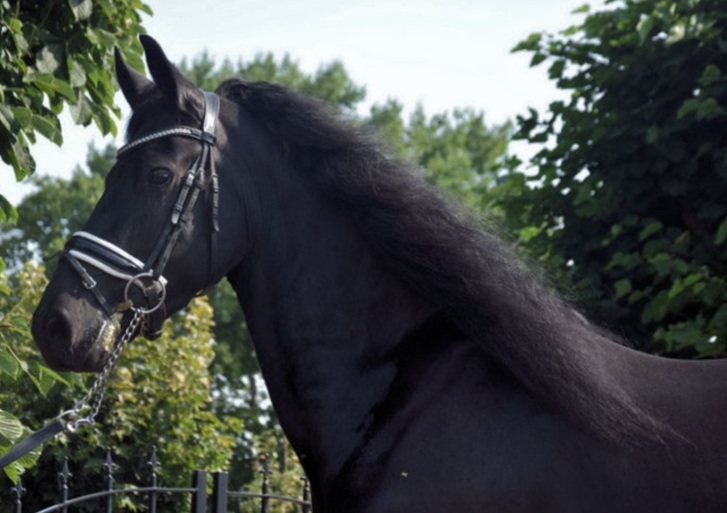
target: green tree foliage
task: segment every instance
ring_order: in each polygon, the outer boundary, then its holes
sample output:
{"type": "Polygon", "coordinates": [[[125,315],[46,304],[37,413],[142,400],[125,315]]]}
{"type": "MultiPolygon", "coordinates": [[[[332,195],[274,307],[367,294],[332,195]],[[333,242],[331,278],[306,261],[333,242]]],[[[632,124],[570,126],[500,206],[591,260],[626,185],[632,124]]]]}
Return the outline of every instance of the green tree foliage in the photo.
{"type": "MultiPolygon", "coordinates": [[[[29,265],[10,276],[0,272],[0,453],[4,454],[14,443],[28,435],[32,431],[13,412],[20,415],[22,398],[29,400],[36,400],[40,397],[45,397],[55,384],[59,383],[66,387],[70,387],[79,380],[72,378],[63,377],[46,368],[42,363],[39,356],[28,343],[30,339],[30,318],[48,279],[33,265],[29,265]]],[[[6,467],[3,472],[14,482],[24,469],[34,465],[41,451],[37,450],[22,459],[17,464],[6,467]]],[[[6,481],[0,478],[0,491],[6,481]]]]}
{"type": "MultiPolygon", "coordinates": [[[[58,115],[67,104],[74,121],[85,126],[93,122],[103,134],[117,132],[113,114],[118,117],[119,111],[114,105],[114,80],[108,69],[114,45],[118,46],[132,64],[142,70],[141,47],[137,37],[143,29],[140,23],[140,13],[152,13],[141,0],[74,0],[70,1],[44,0],[1,0],[0,5],[0,158],[13,168],[18,182],[34,171],[35,166],[29,147],[38,134],[59,145],[63,142],[58,115]]],[[[16,218],[15,212],[0,192],[0,221],[16,218]]]]}
{"type": "MultiPolygon", "coordinates": [[[[158,479],[167,486],[187,486],[192,470],[202,468],[213,470],[227,468],[236,440],[236,434],[244,429],[241,421],[216,415],[212,412],[211,379],[209,367],[213,358],[212,311],[206,300],[197,298],[188,308],[168,321],[163,335],[157,340],[138,339],[127,348],[116,368],[95,428],[85,428],[74,434],[64,434],[49,442],[40,459],[40,463],[23,475],[24,486],[34,492],[24,502],[26,509],[36,510],[53,502],[58,495],[56,475],[64,458],[68,458],[74,477],[73,483],[75,492],[98,491],[98,476],[103,473],[104,448],[111,447],[119,470],[115,474],[117,482],[143,484],[148,482],[149,471],[147,463],[154,445],[162,463],[158,479]]],[[[94,376],[71,374],[47,376],[48,370],[39,364],[39,356],[24,336],[5,340],[5,347],[16,358],[14,370],[3,365],[0,375],[0,410],[15,412],[22,424],[36,428],[73,404],[83,393],[94,376]]],[[[10,277],[10,287],[18,293],[0,298],[0,311],[9,312],[22,323],[29,319],[47,281],[42,268],[30,263],[10,277]]],[[[20,467],[6,467],[6,475],[14,480],[20,467]]],[[[0,432],[0,449],[6,449],[11,443],[0,432]]],[[[0,479],[0,490],[7,490],[9,486],[6,480],[0,479]]],[[[0,418],[19,421],[4,413],[0,418]]],[[[179,504],[171,510],[180,511],[179,504]]]]}
{"type": "Polygon", "coordinates": [[[222,81],[232,78],[242,78],[251,82],[262,81],[281,84],[340,108],[352,110],[357,104],[365,98],[365,88],[357,85],[352,81],[341,62],[336,61],[323,65],[313,74],[305,74],[296,61],[286,54],[279,60],[272,54],[259,54],[250,62],[240,59],[235,63],[226,58],[218,67],[208,53],[204,52],[188,63],[186,59],[180,63],[179,69],[197,85],[206,90],[214,90],[222,81]]]}
{"type": "Polygon", "coordinates": [[[430,182],[445,190],[471,208],[483,209],[489,205],[489,193],[499,174],[510,168],[511,162],[507,154],[507,147],[512,131],[510,122],[497,126],[488,126],[485,122],[484,113],[468,108],[457,109],[428,117],[420,105],[415,109],[406,124],[403,118],[403,105],[395,100],[390,100],[382,105],[373,105],[367,123],[379,132],[397,158],[419,165],[430,182]]]}
{"type": "MultiPolygon", "coordinates": [[[[112,114],[120,114],[113,101],[114,81],[106,69],[114,46],[119,46],[129,62],[141,69],[141,46],[138,41],[138,34],[143,31],[140,22],[140,12],[151,12],[140,0],[109,1],[74,0],[70,1],[0,0],[0,158],[13,168],[16,179],[20,181],[33,172],[35,165],[29,148],[38,134],[59,145],[63,142],[58,116],[67,104],[75,122],[87,126],[93,121],[103,134],[116,132],[116,126],[112,114]]],[[[36,392],[45,393],[52,382],[66,382],[33,359],[27,360],[11,349],[30,339],[27,323],[29,318],[23,310],[28,291],[20,281],[15,287],[5,274],[5,262],[0,255],[0,301],[4,302],[0,314],[0,377],[15,384],[25,376],[34,384],[36,392]]],[[[27,429],[9,413],[0,411],[0,448],[17,439],[27,429]]],[[[18,219],[17,212],[0,191],[0,221],[4,228],[3,245],[10,225],[18,219]]]]}
{"type": "MultiPolygon", "coordinates": [[[[43,286],[37,282],[37,273],[30,273],[23,267],[29,262],[39,262],[44,255],[51,255],[61,250],[67,237],[81,226],[90,213],[96,198],[100,197],[103,187],[103,177],[110,167],[114,150],[111,145],[101,152],[90,147],[88,163],[90,174],[78,166],[69,182],[45,176],[33,176],[29,178],[39,189],[25,198],[18,208],[20,216],[14,223],[0,223],[0,251],[13,273],[11,278],[0,272],[0,352],[0,371],[5,371],[0,382],[17,382],[26,376],[35,387],[24,387],[17,397],[32,397],[45,394],[55,381],[68,386],[68,381],[44,366],[33,347],[29,324],[33,310],[39,301],[43,286]]],[[[0,424],[0,450],[6,449],[30,431],[11,412],[20,413],[21,405],[6,401],[5,405],[0,407],[0,416],[4,416],[9,424],[4,428],[0,424]]],[[[18,472],[35,462],[32,458],[19,467],[11,467],[6,470],[14,480],[18,472]]],[[[8,385],[7,390],[16,389],[21,384],[8,385]]],[[[51,260],[49,267],[54,270],[56,262],[51,260]]]]}
{"type": "Polygon", "coordinates": [[[535,173],[512,174],[498,189],[500,207],[528,249],[573,286],[570,291],[594,319],[655,351],[703,356],[724,354],[727,346],[727,135],[727,4],[718,0],[612,0],[606,9],[587,14],[582,23],[555,35],[533,34],[514,49],[532,53],[532,66],[548,63],[549,76],[569,97],[552,103],[547,114],[534,111],[519,119],[518,137],[543,146],[532,160],[535,173]]]}

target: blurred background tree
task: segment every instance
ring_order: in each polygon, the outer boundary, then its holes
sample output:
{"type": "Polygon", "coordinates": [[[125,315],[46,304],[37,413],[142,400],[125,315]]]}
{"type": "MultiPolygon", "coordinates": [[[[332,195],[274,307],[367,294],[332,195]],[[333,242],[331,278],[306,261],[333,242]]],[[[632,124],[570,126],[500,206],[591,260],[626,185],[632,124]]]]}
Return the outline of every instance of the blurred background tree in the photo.
{"type": "MultiPolygon", "coordinates": [[[[23,486],[32,492],[24,496],[24,508],[29,511],[37,511],[55,502],[59,497],[57,475],[65,458],[73,475],[72,485],[75,495],[99,491],[99,476],[104,475],[105,450],[109,448],[118,467],[114,475],[118,483],[148,484],[150,471],[148,463],[154,446],[161,464],[158,471],[160,481],[165,486],[186,487],[193,470],[199,468],[214,470],[227,469],[239,433],[244,431],[243,420],[218,414],[212,411],[210,364],[214,356],[214,338],[211,331],[212,311],[206,299],[200,297],[166,323],[164,334],[154,342],[141,338],[127,348],[117,365],[94,429],[84,428],[73,434],[62,434],[46,444],[41,455],[36,453],[23,467],[33,465],[35,457],[40,456],[38,463],[23,474],[23,486]]],[[[94,376],[68,373],[59,376],[40,364],[40,357],[26,334],[22,337],[10,337],[5,340],[15,360],[14,369],[3,368],[0,378],[0,409],[14,412],[22,424],[35,429],[73,405],[84,393],[94,376]]],[[[31,262],[7,278],[7,284],[13,293],[0,297],[0,310],[27,323],[47,282],[43,269],[31,262]]],[[[8,480],[0,477],[0,511],[12,511],[14,504],[8,480]]],[[[159,505],[170,511],[188,511],[188,501],[179,496],[164,496],[159,505]]],[[[20,469],[13,464],[5,469],[7,477],[14,481],[20,469]]],[[[5,452],[11,444],[0,436],[0,452],[5,452]]],[[[129,498],[117,500],[117,507],[130,507],[129,498]]],[[[92,503],[79,511],[98,511],[98,504],[92,503]]]]}
{"type": "Polygon", "coordinates": [[[532,66],[549,64],[549,75],[568,97],[552,103],[547,113],[532,111],[518,119],[517,137],[541,147],[531,160],[532,169],[510,174],[493,193],[509,227],[517,234],[522,245],[552,273],[555,282],[567,284],[564,291],[593,319],[648,351],[671,355],[707,357],[724,355],[727,348],[727,104],[727,4],[717,0],[667,0],[609,1],[603,10],[586,15],[584,22],[555,35],[536,32],[514,49],[532,54],[532,66]]]}

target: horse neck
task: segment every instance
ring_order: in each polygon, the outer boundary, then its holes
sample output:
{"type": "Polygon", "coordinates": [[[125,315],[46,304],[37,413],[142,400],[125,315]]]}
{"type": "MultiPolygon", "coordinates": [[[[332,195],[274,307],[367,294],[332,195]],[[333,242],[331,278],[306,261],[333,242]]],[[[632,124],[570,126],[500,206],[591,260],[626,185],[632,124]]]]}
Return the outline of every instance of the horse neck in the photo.
{"type": "Polygon", "coordinates": [[[306,183],[273,186],[277,195],[274,204],[263,207],[265,223],[252,257],[230,277],[246,317],[266,383],[282,426],[305,465],[307,456],[315,462],[317,473],[330,476],[338,471],[362,434],[361,426],[372,409],[385,395],[396,375],[395,348],[408,332],[430,314],[429,307],[408,291],[389,273],[383,269],[345,212],[306,183]]]}

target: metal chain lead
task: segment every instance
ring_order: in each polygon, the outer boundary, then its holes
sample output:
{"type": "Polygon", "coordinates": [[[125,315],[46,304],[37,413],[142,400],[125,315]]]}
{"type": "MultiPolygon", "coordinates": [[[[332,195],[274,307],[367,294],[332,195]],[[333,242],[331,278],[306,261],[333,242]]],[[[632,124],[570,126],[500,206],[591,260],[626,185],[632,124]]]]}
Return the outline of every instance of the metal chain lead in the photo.
{"type": "Polygon", "coordinates": [[[112,370],[125,347],[129,344],[137,327],[145,321],[146,317],[142,310],[132,309],[133,316],[125,331],[112,351],[101,372],[85,396],[74,405],[74,407],[66,414],[70,417],[70,421],[66,425],[66,430],[73,432],[82,424],[94,424],[95,418],[98,414],[106,391],[112,370]],[[88,414],[84,417],[77,418],[85,408],[89,408],[88,414]]]}

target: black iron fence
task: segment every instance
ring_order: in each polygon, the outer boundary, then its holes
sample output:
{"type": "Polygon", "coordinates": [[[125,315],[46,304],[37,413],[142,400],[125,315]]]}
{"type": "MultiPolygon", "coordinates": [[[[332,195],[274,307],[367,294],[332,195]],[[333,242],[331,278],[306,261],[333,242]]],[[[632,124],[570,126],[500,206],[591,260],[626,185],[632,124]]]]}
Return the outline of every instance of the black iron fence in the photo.
{"type": "MultiPolygon", "coordinates": [[[[269,477],[271,472],[266,459],[262,459],[260,471],[262,476],[260,492],[228,490],[228,472],[197,470],[192,473],[190,487],[166,487],[159,484],[157,470],[159,466],[155,451],[153,451],[149,463],[151,469],[148,483],[139,485],[120,485],[115,482],[114,473],[116,466],[109,451],[103,466],[104,472],[102,485],[99,490],[74,497],[72,483],[73,476],[66,460],[58,473],[59,495],[56,503],[33,513],[49,513],[53,512],[70,513],[76,511],[80,507],[87,511],[110,513],[121,511],[114,504],[114,498],[121,496],[132,497],[135,503],[134,510],[143,510],[145,504],[147,513],[167,513],[159,509],[160,498],[166,495],[183,495],[188,497],[187,502],[190,513],[227,513],[234,510],[228,508],[230,502],[237,503],[234,511],[269,513],[273,504],[287,504],[286,512],[307,513],[311,511],[309,482],[302,477],[301,494],[298,498],[279,495],[271,493],[269,477]]],[[[23,507],[24,497],[31,492],[24,487],[21,479],[11,490],[14,502],[12,512],[17,513],[31,513],[23,507]]]]}

